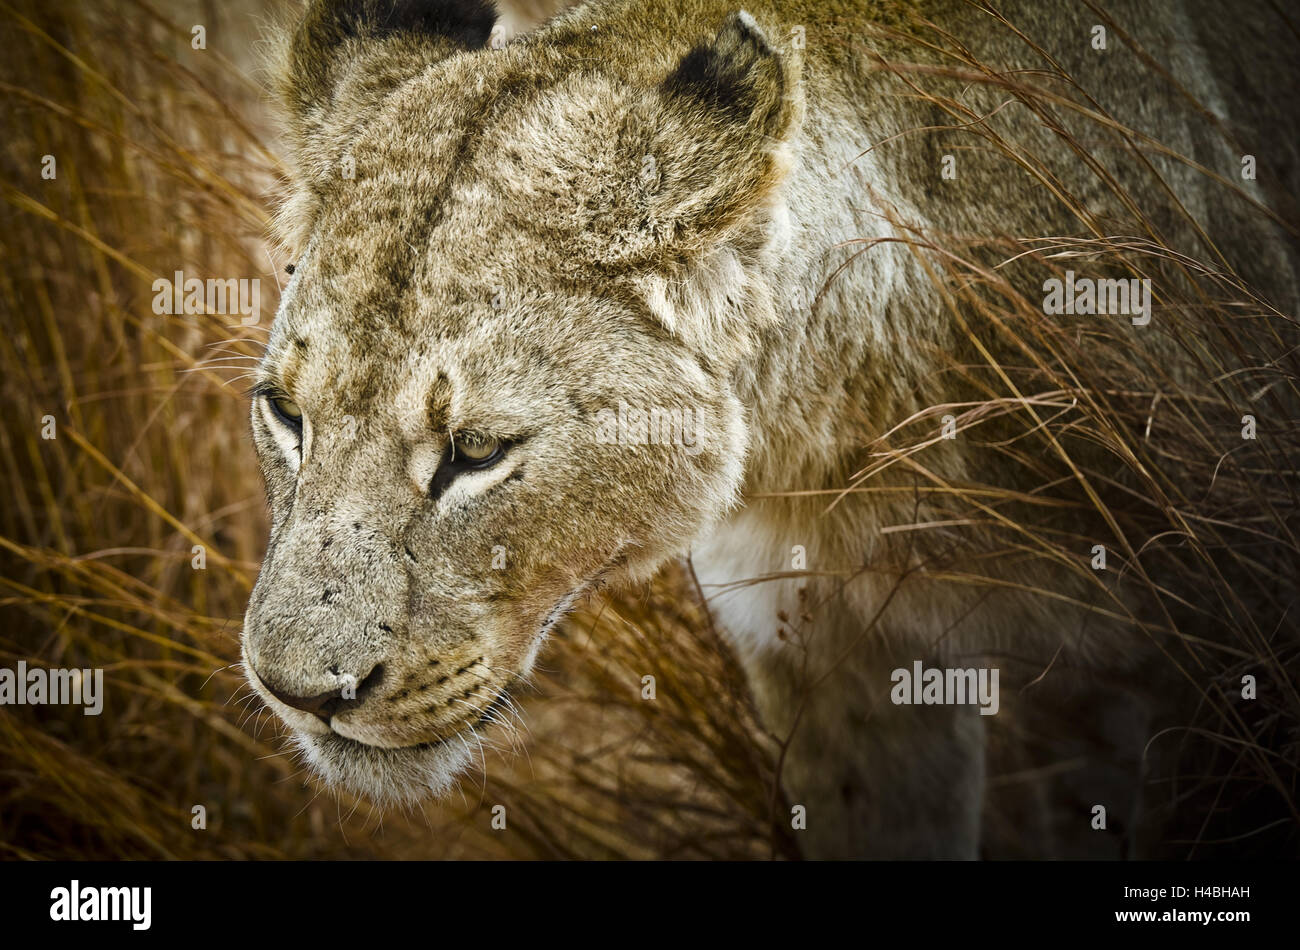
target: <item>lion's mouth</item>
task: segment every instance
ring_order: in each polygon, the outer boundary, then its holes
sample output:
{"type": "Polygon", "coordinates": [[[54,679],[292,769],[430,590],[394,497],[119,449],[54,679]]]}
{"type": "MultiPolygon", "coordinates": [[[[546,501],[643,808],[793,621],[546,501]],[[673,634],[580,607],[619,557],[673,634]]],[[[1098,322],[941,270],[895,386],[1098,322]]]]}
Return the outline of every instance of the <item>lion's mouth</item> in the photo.
{"type": "Polygon", "coordinates": [[[466,717],[445,730],[445,735],[436,738],[403,745],[381,746],[359,740],[341,733],[331,725],[328,737],[343,749],[355,746],[358,750],[386,749],[394,752],[432,750],[445,746],[455,740],[474,735],[484,728],[501,721],[498,715],[510,707],[509,688],[503,687],[497,692],[492,700],[477,713],[466,717]]]}

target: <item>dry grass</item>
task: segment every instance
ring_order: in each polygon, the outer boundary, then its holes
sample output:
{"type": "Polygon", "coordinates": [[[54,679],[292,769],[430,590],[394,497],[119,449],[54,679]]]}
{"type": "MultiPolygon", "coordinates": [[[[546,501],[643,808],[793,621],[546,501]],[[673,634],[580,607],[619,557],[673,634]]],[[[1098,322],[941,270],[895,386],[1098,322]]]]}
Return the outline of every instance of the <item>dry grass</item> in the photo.
{"type": "MultiPolygon", "coordinates": [[[[1284,219],[1227,177],[1204,168],[1117,120],[1041,49],[1040,69],[1013,73],[991,69],[935,25],[919,19],[906,29],[881,28],[877,48],[923,49],[915,61],[877,57],[877,67],[897,78],[901,95],[926,105],[927,127],[960,155],[974,149],[995,155],[1039,188],[1050,189],[1081,224],[1081,233],[1060,236],[956,235],[898,217],[894,227],[931,276],[958,331],[959,353],[938,355],[945,401],[888,426],[844,491],[925,492],[927,515],[945,541],[930,547],[929,575],[997,591],[1006,581],[989,579],[980,562],[1009,560],[1035,596],[1087,608],[1082,626],[1063,635],[1076,644],[1088,644],[1090,616],[1118,619],[1163,660],[1139,674],[1185,696],[1196,712],[1162,724],[1146,751],[1170,770],[1148,800],[1166,821],[1163,854],[1192,857],[1300,854],[1300,339],[1296,315],[1253,286],[1215,245],[1214,225],[1179,207],[1172,218],[1149,214],[1176,191],[1160,171],[1162,161],[1189,166],[1248,213],[1279,223],[1294,252],[1300,248],[1300,217],[1291,195],[1272,192],[1284,219]],[[1148,326],[1090,315],[1043,315],[1042,287],[1068,268],[1081,274],[1150,279],[1157,315],[1148,326]],[[956,485],[926,464],[926,451],[939,440],[940,418],[951,413],[961,437],[977,446],[973,470],[998,477],[956,485]],[[1002,136],[992,118],[1010,103],[1054,133],[1040,153],[1002,136]],[[1110,197],[1105,218],[1062,185],[1062,152],[1090,169],[1110,197]],[[1122,160],[1145,170],[1140,191],[1124,185],[1111,171],[1122,160]],[[1178,246],[1167,235],[1185,226],[1198,235],[1199,247],[1178,246]],[[1093,570],[1090,554],[1097,543],[1108,549],[1108,571],[1093,570]],[[1243,675],[1262,683],[1258,700],[1242,701],[1243,675]],[[1247,414],[1259,425],[1256,439],[1242,438],[1247,414]]],[[[997,724],[1023,741],[1031,732],[1011,712],[997,724]]],[[[1061,726],[1082,733],[1078,709],[1067,709],[1061,726]]],[[[1218,126],[1230,156],[1248,151],[1218,126]]],[[[1118,25],[1099,12],[1097,18],[1136,47],[1118,25]]],[[[1021,673],[1032,681],[1047,672],[1036,666],[1021,673]]]]}
{"type": "MultiPolygon", "coordinates": [[[[231,317],[155,315],[150,284],[161,274],[262,278],[263,312],[272,313],[280,262],[265,235],[279,168],[260,86],[247,77],[254,2],[202,6],[173,22],[141,1],[102,5],[0,1],[0,96],[12,134],[3,146],[2,444],[6,501],[0,509],[0,666],[103,667],[108,694],[103,716],[86,718],[77,707],[0,707],[0,853],[19,858],[640,857],[726,858],[796,854],[773,778],[781,740],[758,727],[740,678],[699,603],[689,571],[672,570],[646,593],[598,601],[568,624],[542,662],[518,755],[485,748],[486,780],[465,782],[463,800],[380,817],[365,803],[310,792],[267,717],[251,709],[237,669],[239,623],[266,535],[265,505],[247,429],[241,375],[258,355],[263,328],[240,328],[231,317]],[[189,22],[207,25],[208,51],[190,49],[189,22]],[[489,807],[507,805],[509,831],[491,831],[489,807]],[[657,702],[639,699],[644,674],[657,676],[657,702]],[[208,808],[208,829],[190,828],[194,804],[208,808]],[[58,179],[41,180],[44,154],[57,157],[58,179]],[[191,568],[193,545],[205,547],[206,569],[191,568]],[[57,439],[41,438],[45,415],[56,419],[57,439]]],[[[979,528],[953,537],[946,569],[955,583],[988,583],[961,558],[973,537],[1010,556],[1075,572],[1095,594],[1089,609],[1126,617],[1200,698],[1198,717],[1171,736],[1195,767],[1172,790],[1192,854],[1216,853],[1211,842],[1249,836],[1241,848],[1295,848],[1300,750],[1297,626],[1300,360],[1294,319],[1271,308],[1220,262],[1184,259],[1134,219],[1126,228],[1040,241],[909,232],[970,344],[948,370],[957,399],[887,429],[846,491],[890,490],[880,474],[907,471],[943,518],[979,528]],[[1204,370],[1195,387],[1136,357],[1127,324],[1048,320],[1022,289],[1080,259],[1104,273],[1149,276],[1165,309],[1184,316],[1147,327],[1204,370]],[[948,485],[925,467],[925,451],[945,414],[1017,474],[1014,483],[948,485]],[[1232,699],[1245,672],[1271,684],[1249,707],[1232,699]],[[1082,552],[1106,543],[1118,569],[1099,577],[1082,552]],[[1239,418],[1253,412],[1268,437],[1242,442],[1239,418]]],[[[1062,108],[1044,81],[985,74],[950,50],[943,58],[955,81],[988,83],[1028,103],[1062,108]]],[[[1014,151],[925,75],[899,74],[986,148],[1014,151]]]]}

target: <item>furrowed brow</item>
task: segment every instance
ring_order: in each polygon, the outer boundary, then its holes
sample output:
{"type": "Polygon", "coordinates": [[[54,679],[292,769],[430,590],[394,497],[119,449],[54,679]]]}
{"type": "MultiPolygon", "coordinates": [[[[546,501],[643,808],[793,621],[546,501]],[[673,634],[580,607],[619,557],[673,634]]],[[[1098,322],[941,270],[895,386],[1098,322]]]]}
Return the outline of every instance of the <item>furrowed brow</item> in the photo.
{"type": "Polygon", "coordinates": [[[430,426],[436,431],[445,432],[451,424],[451,412],[453,389],[450,379],[445,373],[439,373],[429,390],[427,405],[430,426]]]}

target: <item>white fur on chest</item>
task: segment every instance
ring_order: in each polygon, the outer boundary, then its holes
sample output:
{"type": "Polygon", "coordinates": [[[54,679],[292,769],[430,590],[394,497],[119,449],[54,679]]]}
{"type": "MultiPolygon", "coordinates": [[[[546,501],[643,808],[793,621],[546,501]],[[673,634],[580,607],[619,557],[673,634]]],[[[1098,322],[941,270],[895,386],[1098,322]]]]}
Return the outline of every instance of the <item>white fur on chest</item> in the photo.
{"type": "Polygon", "coordinates": [[[808,582],[794,566],[795,552],[789,538],[752,512],[742,511],[723,524],[691,550],[692,564],[711,612],[725,638],[742,658],[758,656],[780,645],[779,631],[788,625],[779,618],[782,613],[791,618],[798,617],[798,589],[808,582]]]}

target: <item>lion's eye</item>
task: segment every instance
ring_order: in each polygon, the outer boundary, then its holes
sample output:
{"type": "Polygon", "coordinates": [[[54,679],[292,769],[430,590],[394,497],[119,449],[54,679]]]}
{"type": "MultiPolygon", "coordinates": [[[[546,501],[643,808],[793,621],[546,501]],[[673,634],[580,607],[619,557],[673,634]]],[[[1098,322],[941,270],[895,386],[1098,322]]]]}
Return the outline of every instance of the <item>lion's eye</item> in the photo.
{"type": "Polygon", "coordinates": [[[473,433],[464,432],[454,434],[443,458],[430,483],[429,492],[432,498],[437,499],[457,477],[463,473],[486,469],[496,464],[515,443],[473,433]]]}
{"type": "Polygon", "coordinates": [[[284,422],[292,427],[301,426],[302,414],[300,407],[290,399],[282,397],[270,397],[270,403],[277,416],[284,422]]]}
{"type": "Polygon", "coordinates": [[[503,452],[503,446],[500,440],[490,437],[466,433],[455,436],[453,449],[454,457],[479,467],[496,461],[503,452]]]}

